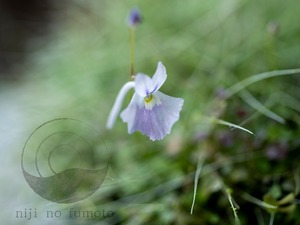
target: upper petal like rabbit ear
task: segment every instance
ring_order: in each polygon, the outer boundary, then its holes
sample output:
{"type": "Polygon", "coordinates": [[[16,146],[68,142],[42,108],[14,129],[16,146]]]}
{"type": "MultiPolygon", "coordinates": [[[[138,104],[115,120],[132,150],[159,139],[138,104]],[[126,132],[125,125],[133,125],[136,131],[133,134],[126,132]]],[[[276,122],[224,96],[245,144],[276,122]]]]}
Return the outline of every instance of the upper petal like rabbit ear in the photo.
{"type": "Polygon", "coordinates": [[[158,90],[163,84],[167,78],[166,68],[165,67],[162,63],[162,62],[159,61],[157,67],[156,71],[153,76],[152,79],[154,87],[153,91],[151,92],[154,92],[158,90]]]}
{"type": "Polygon", "coordinates": [[[154,88],[152,79],[148,76],[140,73],[136,75],[134,80],[135,82],[135,90],[139,96],[140,95],[141,97],[145,97],[153,92],[154,88]]]}

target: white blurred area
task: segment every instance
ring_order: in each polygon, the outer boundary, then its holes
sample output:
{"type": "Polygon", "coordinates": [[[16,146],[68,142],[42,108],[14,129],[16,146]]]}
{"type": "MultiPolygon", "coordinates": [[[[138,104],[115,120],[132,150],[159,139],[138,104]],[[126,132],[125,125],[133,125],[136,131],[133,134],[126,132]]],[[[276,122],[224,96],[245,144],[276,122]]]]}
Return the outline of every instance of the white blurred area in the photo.
{"type": "Polygon", "coordinates": [[[54,205],[53,203],[47,202],[39,196],[33,192],[23,177],[21,166],[21,155],[24,144],[33,127],[28,126],[28,109],[25,105],[21,96],[24,94],[23,89],[20,87],[16,88],[2,89],[0,97],[0,138],[0,145],[1,149],[0,154],[0,162],[1,168],[0,173],[1,197],[0,195],[1,213],[0,212],[2,224],[28,224],[32,225],[37,224],[49,224],[41,218],[17,218],[17,211],[23,210],[28,210],[32,208],[37,208],[43,211],[46,210],[50,210],[54,205]]]}
{"type": "MultiPolygon", "coordinates": [[[[91,98],[97,90],[97,83],[93,79],[99,75],[97,68],[98,61],[97,50],[94,45],[100,38],[100,28],[94,23],[102,18],[94,15],[92,11],[88,11],[94,7],[102,7],[94,0],[85,5],[78,5],[75,0],[72,5],[61,4],[57,1],[46,6],[46,2],[33,1],[43,8],[48,7],[47,13],[52,13],[51,19],[43,22],[39,11],[36,17],[29,15],[29,19],[22,19],[22,5],[31,9],[30,2],[20,5],[22,1],[14,1],[15,5],[8,1],[6,7],[12,6],[16,12],[6,11],[8,16],[2,19],[1,27],[2,33],[6,28],[8,32],[5,42],[0,38],[2,48],[0,70],[0,163],[1,167],[0,174],[0,216],[1,224],[28,224],[32,225],[39,224],[64,224],[64,216],[58,219],[46,217],[45,212],[50,211],[62,211],[71,207],[66,204],[56,204],[43,199],[30,188],[23,176],[21,166],[21,156],[24,145],[30,134],[40,125],[52,119],[64,117],[83,119],[89,123],[104,124],[105,117],[97,118],[90,116],[100,109],[99,98],[91,98]],[[44,34],[37,36],[35,32],[35,27],[40,27],[44,34]],[[18,33],[16,29],[24,24],[28,26],[18,33]],[[20,219],[20,211],[32,212],[32,215],[24,213],[20,219]],[[27,39],[22,44],[16,43],[23,37],[27,39]],[[49,29],[42,30],[41,26],[49,25],[49,29]],[[17,47],[8,48],[9,44],[17,47]],[[78,29],[78,23],[83,29],[78,29]],[[7,27],[2,26],[6,21],[7,27]],[[37,211],[37,218],[33,213],[37,211]],[[33,37],[29,36],[32,31],[33,37]],[[87,57],[90,53],[92,58],[87,57]],[[85,65],[88,60],[89,65],[85,65]]],[[[24,11],[30,14],[32,10],[24,11]]]]}
{"type": "Polygon", "coordinates": [[[0,2],[0,30],[1,34],[0,43],[0,143],[0,163],[1,167],[0,174],[0,205],[1,209],[0,214],[0,219],[3,224],[41,224],[41,220],[26,219],[16,218],[16,211],[28,209],[35,207],[41,207],[43,200],[30,189],[23,176],[21,168],[21,155],[24,144],[34,124],[31,124],[32,118],[37,117],[37,111],[35,112],[34,102],[38,100],[33,97],[29,83],[28,75],[34,63],[30,62],[32,55],[40,51],[45,43],[50,32],[51,18],[50,13],[54,6],[47,1],[39,5],[37,1],[28,1],[27,3],[16,0],[9,1],[5,0],[0,2]]]}

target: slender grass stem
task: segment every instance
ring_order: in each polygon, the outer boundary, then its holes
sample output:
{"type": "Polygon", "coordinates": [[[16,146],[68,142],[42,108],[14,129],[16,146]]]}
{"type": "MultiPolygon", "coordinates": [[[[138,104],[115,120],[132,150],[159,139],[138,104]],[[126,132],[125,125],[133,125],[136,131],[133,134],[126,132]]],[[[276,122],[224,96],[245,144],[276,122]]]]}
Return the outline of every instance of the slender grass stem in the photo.
{"type": "Polygon", "coordinates": [[[300,72],[300,68],[296,68],[298,69],[279,70],[266,72],[254,75],[239,82],[232,86],[226,90],[225,89],[226,98],[229,98],[238,92],[242,90],[248,86],[259,81],[270,78],[279,76],[292,75],[299,74],[300,72]]]}
{"type": "Polygon", "coordinates": [[[234,201],[231,194],[232,192],[233,191],[229,188],[226,188],[226,192],[228,199],[229,202],[234,215],[235,223],[237,225],[241,224],[240,223],[240,221],[237,214],[238,207],[236,203],[234,201]]]}
{"type": "Polygon", "coordinates": [[[242,130],[251,134],[254,135],[252,131],[251,133],[251,131],[247,129],[232,123],[222,120],[216,118],[212,118],[213,122],[214,122],[221,125],[226,125],[232,128],[234,128],[242,130]]]}
{"type": "Polygon", "coordinates": [[[248,104],[262,114],[282,124],[286,123],[285,122],[285,120],[281,117],[270,110],[261,103],[246,90],[243,90],[241,93],[241,98],[248,104]]]}
{"type": "Polygon", "coordinates": [[[273,205],[272,205],[258,199],[246,193],[245,192],[242,196],[242,198],[243,198],[248,201],[264,208],[275,209],[278,207],[273,205]]]}
{"type": "Polygon", "coordinates": [[[190,214],[193,214],[194,204],[195,204],[196,196],[198,185],[199,177],[201,173],[205,158],[206,157],[200,157],[203,155],[199,155],[198,162],[197,161],[197,165],[194,181],[194,189],[192,205],[191,207],[190,214]]]}
{"type": "Polygon", "coordinates": [[[273,225],[274,221],[275,213],[271,213],[269,225],[273,225]]]}

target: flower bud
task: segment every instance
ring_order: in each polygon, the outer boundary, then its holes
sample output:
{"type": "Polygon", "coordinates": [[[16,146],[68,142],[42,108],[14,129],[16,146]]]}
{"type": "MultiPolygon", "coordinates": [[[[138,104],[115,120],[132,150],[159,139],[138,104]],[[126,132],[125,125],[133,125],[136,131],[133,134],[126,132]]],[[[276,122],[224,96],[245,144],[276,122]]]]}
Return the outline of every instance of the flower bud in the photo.
{"type": "Polygon", "coordinates": [[[128,20],[128,25],[131,27],[135,27],[137,25],[142,22],[142,20],[140,12],[138,9],[139,8],[133,8],[130,12],[128,20]]]}

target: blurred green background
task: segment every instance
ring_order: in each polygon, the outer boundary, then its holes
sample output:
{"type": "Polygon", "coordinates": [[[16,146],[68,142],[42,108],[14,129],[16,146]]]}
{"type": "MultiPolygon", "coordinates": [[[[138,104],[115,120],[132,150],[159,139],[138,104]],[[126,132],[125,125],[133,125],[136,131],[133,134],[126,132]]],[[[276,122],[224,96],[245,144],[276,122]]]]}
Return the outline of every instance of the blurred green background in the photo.
{"type": "MultiPolygon", "coordinates": [[[[79,1],[73,0],[62,3],[58,1],[37,3],[36,17],[29,17],[31,5],[16,1],[15,14],[7,10],[2,16],[0,103],[1,167],[1,220],[11,224],[218,224],[300,224],[299,198],[300,184],[300,140],[299,136],[300,106],[299,75],[295,74],[261,80],[228,97],[226,91],[238,82],[262,72],[300,68],[300,29],[299,18],[300,2],[295,0],[223,0],[201,1],[193,0],[111,1],[97,0],[79,1]],[[43,199],[32,191],[23,177],[20,162],[22,149],[26,140],[34,129],[47,121],[61,117],[75,118],[93,126],[99,133],[99,145],[104,141],[110,153],[110,168],[104,183],[95,194],[85,200],[71,204],[56,204],[43,199]],[[129,11],[134,5],[140,9],[144,22],[136,28],[135,59],[135,71],[153,75],[158,61],[162,61],[167,68],[168,78],[161,91],[171,96],[180,97],[185,100],[180,119],[174,126],[170,135],[161,141],[152,142],[140,133],[128,134],[126,126],[119,117],[113,130],[105,130],[106,120],[119,90],[129,78],[130,64],[129,31],[126,21],[129,11]],[[112,218],[46,218],[46,210],[60,210],[67,216],[70,208],[81,210],[103,210],[115,212],[112,218]],[[38,209],[37,219],[16,218],[16,210],[38,209]],[[254,135],[216,123],[216,118],[248,128],[254,135]],[[199,176],[192,215],[190,212],[195,191],[195,174],[199,176]],[[272,210],[268,204],[278,207],[272,210]],[[45,11],[49,17],[44,18],[45,11]]],[[[124,104],[124,109],[133,95],[131,91],[124,104]]]]}

